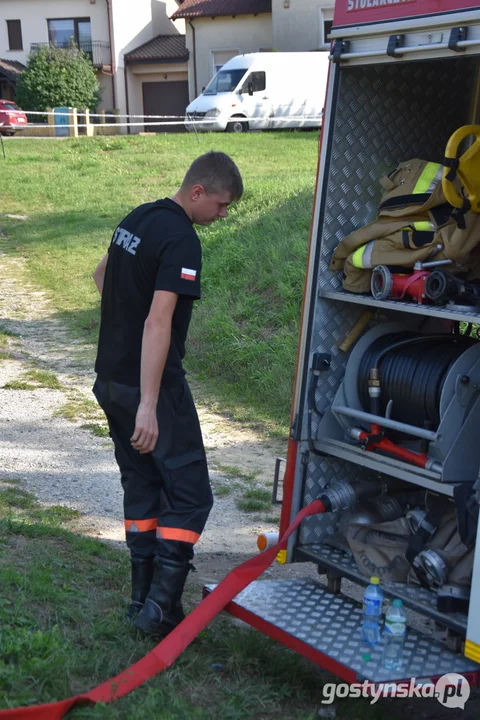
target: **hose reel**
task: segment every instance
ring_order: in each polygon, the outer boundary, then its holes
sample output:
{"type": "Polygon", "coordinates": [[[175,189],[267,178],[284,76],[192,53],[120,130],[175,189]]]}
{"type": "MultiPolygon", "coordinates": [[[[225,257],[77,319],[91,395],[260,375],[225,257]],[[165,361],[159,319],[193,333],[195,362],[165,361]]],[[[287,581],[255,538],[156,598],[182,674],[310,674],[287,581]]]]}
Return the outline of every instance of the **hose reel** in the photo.
{"type": "Polygon", "coordinates": [[[461,337],[450,335],[429,337],[418,333],[407,332],[383,335],[369,346],[363,356],[357,371],[358,390],[363,408],[369,412],[370,407],[368,387],[370,370],[376,363],[379,356],[385,352],[379,363],[379,372],[381,379],[381,409],[385,415],[387,404],[391,403],[390,417],[398,421],[436,430],[440,422],[440,398],[447,375],[455,361],[472,345],[471,341],[461,337]]]}
{"type": "Polygon", "coordinates": [[[331,408],[333,414],[345,431],[350,443],[355,443],[363,449],[385,454],[433,472],[445,483],[475,482],[480,468],[480,445],[477,439],[480,416],[480,343],[468,338],[452,335],[426,335],[398,323],[385,323],[375,327],[363,336],[352,351],[346,367],[343,381],[331,408]]]}

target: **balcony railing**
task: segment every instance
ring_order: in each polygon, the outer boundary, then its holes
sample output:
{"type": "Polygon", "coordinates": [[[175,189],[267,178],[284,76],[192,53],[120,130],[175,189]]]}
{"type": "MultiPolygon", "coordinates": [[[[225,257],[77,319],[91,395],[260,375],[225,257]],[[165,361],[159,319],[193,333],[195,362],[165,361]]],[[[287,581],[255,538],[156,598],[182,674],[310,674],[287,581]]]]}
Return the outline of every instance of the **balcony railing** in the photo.
{"type": "Polygon", "coordinates": [[[72,47],[72,45],[85,53],[90,59],[94,67],[99,68],[111,65],[110,51],[110,43],[102,41],[80,41],[80,43],[73,43],[70,41],[62,43],[51,42],[31,43],[30,48],[31,53],[38,52],[43,47],[48,46],[64,48],[72,47]]]}

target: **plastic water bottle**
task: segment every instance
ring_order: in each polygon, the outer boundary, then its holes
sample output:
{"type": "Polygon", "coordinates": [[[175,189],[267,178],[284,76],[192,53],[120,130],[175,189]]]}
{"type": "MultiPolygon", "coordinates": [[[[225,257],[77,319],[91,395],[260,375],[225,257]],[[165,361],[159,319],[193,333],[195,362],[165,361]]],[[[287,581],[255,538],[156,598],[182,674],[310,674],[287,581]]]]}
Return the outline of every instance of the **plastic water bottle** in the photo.
{"type": "Polygon", "coordinates": [[[397,670],[401,668],[403,650],[406,634],[406,616],[403,607],[402,599],[395,599],[387,612],[385,620],[384,637],[384,649],[382,663],[385,668],[392,670],[397,670]]]}
{"type": "Polygon", "coordinates": [[[370,646],[374,646],[380,641],[381,631],[381,618],[383,597],[383,593],[379,585],[380,579],[373,575],[370,579],[370,583],[365,590],[363,597],[363,612],[362,635],[363,642],[370,646]]]}

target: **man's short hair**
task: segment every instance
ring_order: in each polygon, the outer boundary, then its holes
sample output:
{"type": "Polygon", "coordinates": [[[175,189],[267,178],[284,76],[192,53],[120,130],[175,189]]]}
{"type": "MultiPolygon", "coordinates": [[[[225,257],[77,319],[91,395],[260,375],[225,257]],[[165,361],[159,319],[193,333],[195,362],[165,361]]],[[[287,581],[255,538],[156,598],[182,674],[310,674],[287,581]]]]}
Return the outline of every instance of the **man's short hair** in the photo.
{"type": "Polygon", "coordinates": [[[195,159],[187,172],[182,183],[182,188],[185,189],[197,184],[202,185],[207,193],[221,193],[227,191],[231,193],[232,198],[232,202],[240,199],[243,193],[243,184],[239,169],[232,159],[226,154],[222,152],[211,151],[195,159]]]}

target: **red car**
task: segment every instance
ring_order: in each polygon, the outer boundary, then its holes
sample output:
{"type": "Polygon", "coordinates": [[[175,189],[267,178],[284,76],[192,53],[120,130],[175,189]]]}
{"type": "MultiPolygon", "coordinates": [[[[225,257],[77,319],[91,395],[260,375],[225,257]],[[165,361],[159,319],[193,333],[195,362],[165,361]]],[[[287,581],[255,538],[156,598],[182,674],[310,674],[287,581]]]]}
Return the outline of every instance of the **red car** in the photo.
{"type": "Polygon", "coordinates": [[[27,117],[23,111],[19,109],[15,103],[9,100],[0,100],[0,132],[1,134],[13,136],[15,132],[26,127],[28,123],[27,117]]]}

